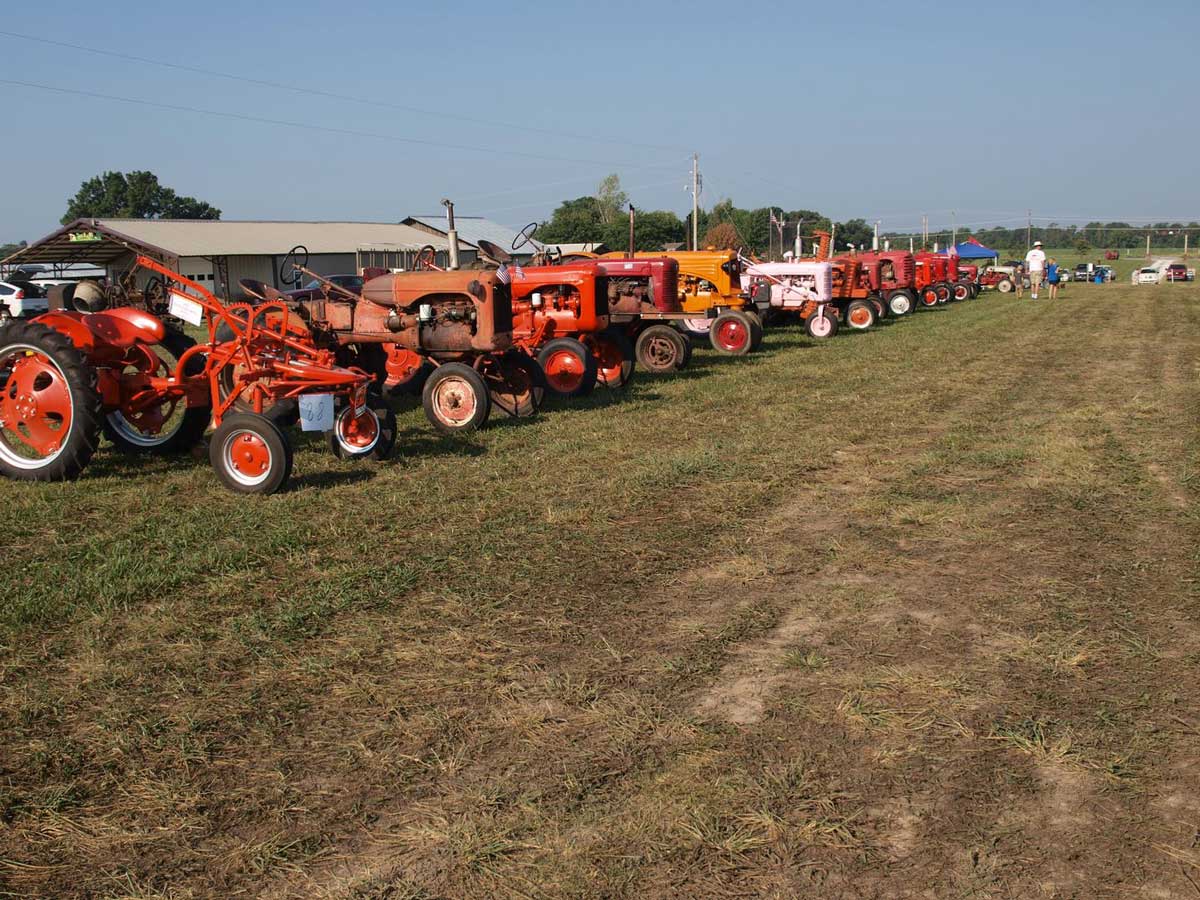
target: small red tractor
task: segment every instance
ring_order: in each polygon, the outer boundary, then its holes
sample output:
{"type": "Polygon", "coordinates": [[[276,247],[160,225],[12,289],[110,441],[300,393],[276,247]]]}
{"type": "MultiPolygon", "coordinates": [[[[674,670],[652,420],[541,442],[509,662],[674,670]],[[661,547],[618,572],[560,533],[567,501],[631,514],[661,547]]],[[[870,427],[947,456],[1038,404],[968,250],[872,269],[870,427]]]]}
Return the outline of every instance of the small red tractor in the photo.
{"type": "Polygon", "coordinates": [[[308,252],[300,245],[288,253],[281,268],[281,281],[292,285],[305,275],[321,283],[321,292],[310,299],[294,300],[259,282],[242,281],[243,290],[259,299],[285,304],[297,314],[298,326],[311,346],[332,350],[340,364],[356,366],[370,373],[381,388],[395,391],[420,387],[426,417],[441,433],[452,434],[483,427],[494,406],[513,417],[532,415],[538,410],[546,389],[545,380],[536,363],[514,347],[511,290],[495,271],[437,269],[433,264],[433,247],[423,249],[416,271],[378,275],[365,282],[360,296],[333,283],[307,268],[308,252]]]}
{"type": "Polygon", "coordinates": [[[208,342],[202,345],[146,310],[122,306],[89,313],[62,309],[0,327],[0,474],[19,480],[54,481],[76,478],[90,462],[103,431],[119,450],[132,454],[184,453],[200,443],[210,422],[216,427],[209,446],[209,459],[225,487],[240,493],[273,493],[287,484],[292,468],[292,449],[286,434],[263,411],[283,401],[298,401],[304,429],[329,431],[332,450],[343,458],[388,456],[396,438],[395,416],[380,397],[367,394],[372,377],[361,369],[338,366],[332,353],[312,347],[289,308],[279,303],[224,305],[202,286],[146,257],[138,257],[134,267],[154,272],[166,287],[170,314],[195,326],[207,324],[208,342]]]}
{"type": "Polygon", "coordinates": [[[958,278],[955,289],[955,299],[973,299],[977,297],[980,291],[979,278],[979,265],[959,262],[957,266],[958,278]],[[966,295],[962,296],[962,287],[966,288],[966,295]]]}
{"type": "Polygon", "coordinates": [[[858,257],[863,264],[870,288],[882,302],[889,314],[897,316],[908,315],[913,311],[917,302],[915,262],[912,254],[906,251],[885,250],[859,252],[858,257]]]}
{"type": "Polygon", "coordinates": [[[918,296],[921,305],[927,308],[946,303],[953,297],[952,283],[957,279],[950,276],[949,259],[946,255],[929,251],[921,251],[914,255],[918,296]]]}

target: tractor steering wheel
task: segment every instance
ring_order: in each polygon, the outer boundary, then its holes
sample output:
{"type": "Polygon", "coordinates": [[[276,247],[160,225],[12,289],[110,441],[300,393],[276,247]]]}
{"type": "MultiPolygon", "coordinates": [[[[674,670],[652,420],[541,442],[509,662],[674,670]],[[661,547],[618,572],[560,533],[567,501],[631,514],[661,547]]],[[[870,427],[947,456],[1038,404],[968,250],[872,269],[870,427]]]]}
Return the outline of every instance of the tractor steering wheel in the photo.
{"type": "Polygon", "coordinates": [[[280,266],[279,277],[281,283],[287,285],[296,285],[301,281],[303,273],[299,270],[308,265],[309,255],[307,248],[303,245],[296,245],[288,252],[280,266]]]}
{"type": "Polygon", "coordinates": [[[525,226],[517,236],[512,243],[511,248],[514,252],[531,243],[534,235],[538,228],[538,223],[534,221],[525,226]]]}
{"type": "Polygon", "coordinates": [[[425,245],[419,251],[414,261],[414,270],[435,270],[436,248],[431,245],[425,245]]]}

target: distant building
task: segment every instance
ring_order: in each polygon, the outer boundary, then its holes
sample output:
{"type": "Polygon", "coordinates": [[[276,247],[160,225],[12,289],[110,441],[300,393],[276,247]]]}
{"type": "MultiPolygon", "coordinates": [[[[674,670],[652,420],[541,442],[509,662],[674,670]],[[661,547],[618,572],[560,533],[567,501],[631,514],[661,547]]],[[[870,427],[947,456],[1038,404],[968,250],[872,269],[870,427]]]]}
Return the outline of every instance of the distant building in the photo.
{"type": "Polygon", "coordinates": [[[606,244],[602,242],[577,242],[575,243],[551,243],[550,246],[560,251],[565,256],[588,253],[601,254],[609,251],[606,244]]]}
{"type": "MultiPolygon", "coordinates": [[[[138,255],[150,256],[227,299],[241,299],[240,279],[256,279],[283,290],[278,271],[291,247],[302,245],[308,249],[308,269],[323,275],[355,273],[386,258],[385,268],[411,268],[422,246],[433,245],[438,264],[446,265],[449,246],[445,238],[408,225],[396,223],[114,219],[79,219],[0,261],[0,268],[9,271],[19,266],[36,264],[48,267],[49,274],[84,264],[103,270],[111,279],[129,270],[138,255]]],[[[460,264],[473,264],[478,256],[475,245],[459,241],[460,264]]]]}

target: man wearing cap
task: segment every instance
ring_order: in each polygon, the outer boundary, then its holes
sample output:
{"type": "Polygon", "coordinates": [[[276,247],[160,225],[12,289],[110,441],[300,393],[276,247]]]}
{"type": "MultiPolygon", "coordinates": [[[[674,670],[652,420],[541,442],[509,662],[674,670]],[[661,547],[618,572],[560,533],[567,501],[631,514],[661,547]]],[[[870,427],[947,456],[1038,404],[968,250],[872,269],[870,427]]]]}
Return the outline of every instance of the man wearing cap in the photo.
{"type": "Polygon", "coordinates": [[[1038,296],[1038,290],[1044,279],[1046,264],[1046,255],[1042,248],[1042,241],[1035,241],[1033,247],[1026,256],[1026,267],[1029,273],[1032,299],[1036,300],[1038,296]]]}

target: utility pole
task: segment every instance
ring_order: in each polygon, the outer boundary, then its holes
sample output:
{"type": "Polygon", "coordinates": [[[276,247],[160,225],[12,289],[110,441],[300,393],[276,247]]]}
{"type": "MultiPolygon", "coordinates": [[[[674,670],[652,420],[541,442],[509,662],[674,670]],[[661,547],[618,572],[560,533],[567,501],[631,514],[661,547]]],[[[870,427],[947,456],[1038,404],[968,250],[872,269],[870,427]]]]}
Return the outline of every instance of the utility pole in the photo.
{"type": "Polygon", "coordinates": [[[698,207],[699,185],[698,153],[693,153],[692,183],[693,205],[692,212],[692,250],[698,250],[698,207]]]}
{"type": "Polygon", "coordinates": [[[1148,261],[1151,256],[1150,246],[1151,248],[1151,235],[1148,229],[1146,237],[1146,248],[1145,257],[1148,261]]]}
{"type": "Polygon", "coordinates": [[[1185,231],[1184,233],[1183,258],[1186,260],[1188,257],[1189,250],[1188,249],[1189,237],[1189,233],[1185,231]]]}
{"type": "Polygon", "coordinates": [[[1027,251],[1032,248],[1031,233],[1032,212],[1030,208],[1027,212],[1027,251]]]}

